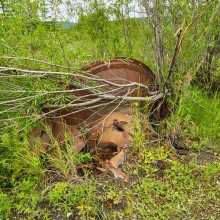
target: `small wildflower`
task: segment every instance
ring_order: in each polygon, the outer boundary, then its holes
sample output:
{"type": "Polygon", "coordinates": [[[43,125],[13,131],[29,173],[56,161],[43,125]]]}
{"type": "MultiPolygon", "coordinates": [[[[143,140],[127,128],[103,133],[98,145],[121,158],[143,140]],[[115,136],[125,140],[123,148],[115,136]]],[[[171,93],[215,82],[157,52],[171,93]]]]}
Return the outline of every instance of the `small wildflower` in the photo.
{"type": "Polygon", "coordinates": [[[192,200],[188,199],[188,203],[189,202],[192,200]]]}

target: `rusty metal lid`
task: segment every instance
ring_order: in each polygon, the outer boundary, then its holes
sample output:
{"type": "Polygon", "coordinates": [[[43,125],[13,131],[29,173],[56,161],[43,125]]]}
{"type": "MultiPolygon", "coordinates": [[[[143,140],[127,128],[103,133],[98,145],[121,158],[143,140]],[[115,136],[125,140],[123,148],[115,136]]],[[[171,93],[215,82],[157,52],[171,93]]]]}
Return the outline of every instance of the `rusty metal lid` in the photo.
{"type": "MultiPolygon", "coordinates": [[[[148,86],[150,91],[155,91],[157,87],[157,84],[155,76],[151,70],[151,69],[141,62],[131,58],[123,57],[116,57],[116,58],[103,61],[96,61],[80,69],[90,74],[117,84],[129,84],[133,82],[140,83],[148,86]]],[[[60,111],[60,115],[63,115],[68,124],[76,125],[77,124],[88,119],[89,121],[96,120],[100,115],[100,114],[104,114],[114,108],[118,103],[112,103],[108,100],[102,99],[102,101],[94,104],[88,105],[82,110],[71,115],[69,114],[74,111],[74,109],[64,110],[60,111]],[[106,103],[105,107],[100,111],[100,107],[94,108],[88,108],[102,103],[106,103]],[[94,113],[99,110],[99,114],[98,114],[94,113]],[[64,116],[68,113],[67,117],[64,116]]],[[[104,90],[107,94],[111,94],[121,96],[127,94],[129,90],[132,91],[129,95],[135,97],[140,96],[144,97],[148,96],[147,92],[145,88],[138,88],[138,86],[126,87],[116,90],[116,86],[105,86],[104,90]]],[[[81,97],[86,96],[88,100],[92,100],[98,97],[94,94],[92,94],[85,90],[86,91],[80,91],[75,93],[75,96],[81,97]]],[[[106,83],[98,81],[100,82],[96,82],[98,85],[106,83]]],[[[75,103],[80,103],[80,100],[75,103]]]]}
{"type": "Polygon", "coordinates": [[[126,84],[130,82],[134,82],[141,83],[148,86],[151,92],[152,91],[156,89],[157,85],[155,76],[153,73],[150,68],[143,63],[137,60],[131,58],[125,57],[118,57],[104,61],[95,61],[84,67],[81,70],[88,72],[99,77],[103,79],[110,80],[108,81],[120,84],[126,84]]]}

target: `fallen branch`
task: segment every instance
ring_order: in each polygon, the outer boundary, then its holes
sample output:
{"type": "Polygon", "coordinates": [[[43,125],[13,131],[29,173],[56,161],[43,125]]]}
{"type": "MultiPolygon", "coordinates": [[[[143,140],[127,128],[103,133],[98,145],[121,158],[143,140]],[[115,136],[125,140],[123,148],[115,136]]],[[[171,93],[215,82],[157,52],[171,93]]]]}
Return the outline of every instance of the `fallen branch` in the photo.
{"type": "Polygon", "coordinates": [[[59,67],[63,69],[68,69],[73,71],[75,70],[69,67],[66,67],[64,66],[51,63],[39,60],[29,58],[19,57],[0,57],[0,59],[15,59],[22,60],[26,60],[34,62],[37,62],[52,66],[59,67]]]}
{"type": "Polygon", "coordinates": [[[4,78],[9,77],[13,78],[14,77],[36,77],[28,74],[40,74],[36,76],[39,77],[40,77],[48,75],[61,75],[77,77],[87,80],[89,80],[97,82],[102,82],[108,84],[108,85],[122,88],[126,87],[130,87],[135,86],[144,88],[147,90],[147,94],[150,95],[154,95],[159,93],[159,91],[151,92],[150,93],[149,87],[140,83],[132,82],[134,83],[126,84],[117,84],[101,78],[90,77],[80,74],[71,73],[59,72],[53,72],[39,71],[25,70],[16,68],[0,67],[0,70],[11,71],[15,71],[25,73],[27,74],[21,75],[15,75],[1,76],[0,78],[4,78]]]}

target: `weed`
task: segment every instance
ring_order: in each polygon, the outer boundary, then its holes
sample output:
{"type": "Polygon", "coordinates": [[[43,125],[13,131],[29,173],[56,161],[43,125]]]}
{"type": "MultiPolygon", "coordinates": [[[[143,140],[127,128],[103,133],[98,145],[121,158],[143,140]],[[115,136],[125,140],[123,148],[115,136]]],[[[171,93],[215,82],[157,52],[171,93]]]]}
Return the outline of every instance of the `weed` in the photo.
{"type": "Polygon", "coordinates": [[[79,211],[80,214],[85,217],[86,216],[92,216],[97,213],[96,212],[98,207],[97,206],[99,201],[96,195],[96,188],[92,185],[90,181],[86,181],[78,185],[68,184],[65,182],[63,182],[56,184],[54,188],[49,192],[48,197],[51,203],[58,207],[60,207],[65,213],[70,212],[75,213],[73,212],[79,211]]]}
{"type": "Polygon", "coordinates": [[[183,120],[182,122],[186,125],[188,125],[187,132],[190,132],[192,136],[199,133],[203,138],[209,137],[209,142],[217,140],[219,138],[219,134],[218,130],[219,128],[218,123],[216,123],[219,119],[220,114],[220,110],[219,93],[214,93],[211,98],[205,91],[195,87],[191,87],[188,92],[189,95],[184,96],[184,95],[180,97],[179,103],[180,103],[176,111],[174,120],[178,121],[183,120]]]}

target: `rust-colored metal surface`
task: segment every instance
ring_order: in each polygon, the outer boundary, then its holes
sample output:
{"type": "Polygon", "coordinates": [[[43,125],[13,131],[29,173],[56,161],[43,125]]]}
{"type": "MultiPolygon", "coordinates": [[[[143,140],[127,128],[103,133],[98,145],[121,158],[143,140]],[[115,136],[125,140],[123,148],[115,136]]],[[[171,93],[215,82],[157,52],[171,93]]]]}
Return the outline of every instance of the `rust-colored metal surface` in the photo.
{"type": "Polygon", "coordinates": [[[88,133],[87,138],[89,140],[89,144],[90,148],[96,148],[96,150],[93,154],[97,156],[93,158],[101,165],[97,168],[104,172],[107,170],[109,170],[113,173],[115,178],[121,177],[127,182],[129,178],[125,173],[118,169],[118,166],[124,161],[126,154],[128,150],[128,146],[133,142],[134,124],[135,117],[130,114],[129,115],[129,111],[125,111],[120,113],[118,112],[112,112],[108,113],[105,117],[101,117],[99,121],[97,121],[92,131],[88,133]]]}
{"type": "Polygon", "coordinates": [[[141,136],[145,135],[145,138],[149,140],[155,140],[154,136],[150,132],[148,129],[147,124],[144,120],[144,116],[133,109],[121,109],[120,111],[110,112],[103,116],[97,121],[93,125],[93,129],[87,133],[88,146],[91,148],[92,155],[94,155],[94,158],[99,165],[97,168],[104,172],[109,169],[113,173],[115,178],[122,177],[126,182],[130,178],[125,173],[118,169],[118,167],[124,160],[127,153],[129,149],[129,146],[133,144],[136,129],[142,130],[140,132],[141,136]],[[137,116],[142,122],[138,122],[138,127],[135,127],[135,120],[137,124],[137,116]]]}
{"type": "MultiPolygon", "coordinates": [[[[140,120],[145,121],[143,115],[130,107],[129,103],[121,99],[122,96],[133,97],[139,96],[144,97],[149,96],[147,89],[143,87],[139,87],[133,83],[140,83],[149,87],[149,92],[153,92],[157,89],[157,85],[155,77],[151,70],[147,66],[140,62],[130,58],[119,57],[108,61],[97,61],[81,69],[90,75],[86,74],[90,77],[107,80],[104,82],[103,80],[95,81],[97,86],[105,85],[102,91],[104,95],[110,95],[119,96],[123,103],[119,100],[113,101],[106,98],[106,96],[91,104],[84,106],[83,110],[81,106],[67,109],[57,112],[57,113],[63,120],[53,119],[46,120],[51,130],[53,138],[60,144],[66,141],[68,135],[72,141],[71,150],[76,154],[83,148],[85,144],[82,138],[82,134],[78,127],[86,133],[86,143],[90,149],[95,161],[98,162],[97,168],[103,171],[109,170],[113,173],[115,178],[122,177],[126,182],[130,178],[117,167],[124,161],[130,145],[133,142],[135,130],[141,129],[141,134],[146,134],[146,138],[150,140],[154,138],[146,127],[146,123],[142,123],[138,128],[134,126],[137,115],[140,120]],[[118,86],[118,85],[133,84],[130,86],[118,86]],[[115,84],[109,84],[108,82],[115,84]]],[[[100,93],[93,94],[86,90],[81,90],[73,94],[80,99],[74,100],[74,104],[78,104],[100,98],[100,93]]],[[[40,135],[39,140],[42,148],[47,149],[48,143],[47,135],[35,129],[35,136],[40,135]]],[[[83,80],[84,85],[91,87],[90,81],[83,80]]],[[[76,89],[74,86],[67,89],[76,89]]],[[[77,79],[78,83],[81,80],[77,79]]]]}
{"type": "Polygon", "coordinates": [[[51,119],[52,125],[52,134],[55,139],[56,141],[57,139],[58,144],[63,143],[65,144],[67,140],[68,138],[69,140],[69,144],[71,148],[72,152],[74,152],[74,154],[77,154],[85,145],[82,135],[79,129],[77,129],[74,127],[66,124],[57,119],[53,119],[52,121],[51,119]]]}
{"type": "MultiPolygon", "coordinates": [[[[154,91],[157,89],[157,85],[155,77],[152,71],[146,65],[141,62],[134,59],[123,57],[118,57],[111,60],[105,62],[101,61],[97,61],[92,63],[87,66],[81,69],[93,75],[117,84],[129,84],[133,82],[140,83],[148,86],[150,91],[154,91]]],[[[110,100],[103,100],[102,101],[86,106],[87,108],[71,115],[70,113],[72,109],[62,110],[59,114],[64,116],[63,119],[66,120],[67,124],[73,125],[77,125],[85,120],[89,124],[99,118],[100,114],[104,114],[112,110],[119,103],[110,102],[110,100]],[[107,103],[103,109],[99,107],[90,109],[91,107],[105,103],[107,103]],[[68,116],[64,115],[68,114],[68,116]]],[[[110,94],[121,96],[126,95],[129,91],[134,90],[127,96],[135,97],[140,96],[144,97],[148,96],[147,92],[145,88],[131,87],[126,87],[119,89],[115,92],[116,86],[105,86],[103,90],[110,94]]],[[[86,96],[87,100],[92,100],[98,97],[91,94],[86,90],[84,91],[80,91],[75,93],[76,96],[81,97],[86,96]]],[[[97,85],[101,85],[105,82],[97,82],[97,85]]],[[[79,101],[73,103],[81,103],[79,101]]]]}
{"type": "Polygon", "coordinates": [[[30,151],[36,155],[39,155],[46,152],[53,143],[53,141],[57,141],[58,144],[65,144],[68,142],[72,152],[75,154],[79,153],[80,151],[85,145],[81,132],[79,130],[72,126],[70,126],[58,119],[54,119],[52,120],[48,119],[39,125],[41,126],[39,127],[34,127],[32,131],[29,135],[29,147],[30,151]],[[52,138],[54,140],[51,142],[52,138]]]}
{"type": "Polygon", "coordinates": [[[95,122],[95,125],[91,132],[88,135],[88,140],[90,140],[90,142],[89,146],[92,147],[95,145],[99,146],[100,145],[101,146],[97,148],[96,152],[99,156],[99,160],[101,161],[110,160],[115,153],[120,151],[121,148],[129,143],[133,141],[133,123],[135,119],[135,116],[134,116],[127,111],[124,110],[123,112],[110,112],[95,122]]]}
{"type": "MultiPolygon", "coordinates": [[[[127,84],[133,82],[141,83],[145,85],[148,85],[152,92],[155,88],[155,77],[152,71],[144,64],[134,59],[123,57],[118,57],[114,59],[113,59],[108,62],[98,61],[94,62],[87,66],[81,69],[85,71],[86,71],[103,79],[119,84],[127,84]]],[[[146,91],[145,89],[141,89],[140,93],[142,94],[140,95],[147,96],[146,91]]],[[[132,94],[131,96],[137,96],[138,91],[138,87],[132,94]]],[[[121,95],[125,95],[128,89],[127,87],[121,95]]]]}

